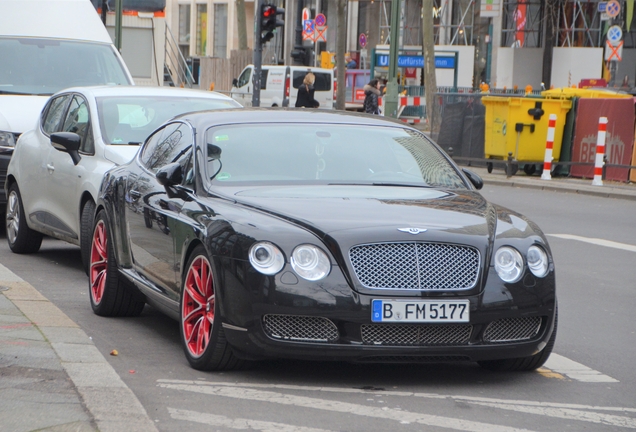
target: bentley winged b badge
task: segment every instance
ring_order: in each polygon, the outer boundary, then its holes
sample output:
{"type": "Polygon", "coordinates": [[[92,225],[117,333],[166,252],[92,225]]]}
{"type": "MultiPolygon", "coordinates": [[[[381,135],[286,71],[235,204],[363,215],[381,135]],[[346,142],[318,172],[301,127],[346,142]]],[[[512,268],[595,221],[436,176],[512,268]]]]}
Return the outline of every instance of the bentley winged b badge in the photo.
{"type": "Polygon", "coordinates": [[[427,230],[426,228],[421,228],[409,227],[407,228],[398,228],[398,232],[399,231],[415,235],[428,231],[427,230]]]}

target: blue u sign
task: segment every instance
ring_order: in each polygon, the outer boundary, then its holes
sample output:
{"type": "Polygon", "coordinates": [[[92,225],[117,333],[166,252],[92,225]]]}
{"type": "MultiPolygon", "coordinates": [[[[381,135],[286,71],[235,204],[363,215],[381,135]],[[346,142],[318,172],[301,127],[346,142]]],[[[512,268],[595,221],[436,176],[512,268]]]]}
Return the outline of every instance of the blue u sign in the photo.
{"type": "MultiPolygon", "coordinates": [[[[424,66],[423,56],[405,55],[398,55],[398,67],[405,68],[423,68],[424,66]]],[[[445,56],[435,56],[435,67],[439,69],[451,69],[455,68],[455,57],[445,56]]],[[[389,54],[376,54],[376,65],[382,67],[389,67],[389,54]]]]}

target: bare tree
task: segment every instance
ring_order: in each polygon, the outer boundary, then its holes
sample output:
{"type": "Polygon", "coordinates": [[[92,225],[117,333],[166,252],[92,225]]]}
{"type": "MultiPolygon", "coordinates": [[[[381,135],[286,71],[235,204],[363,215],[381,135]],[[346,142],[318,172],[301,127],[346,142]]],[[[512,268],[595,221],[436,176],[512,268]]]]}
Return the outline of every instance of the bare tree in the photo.
{"type": "MultiPolygon", "coordinates": [[[[246,18],[245,5],[245,0],[236,0],[237,21],[238,33],[239,50],[244,50],[248,49],[247,40],[246,18]]],[[[253,4],[257,5],[258,1],[253,4]]],[[[259,11],[255,11],[255,15],[259,11]]]]}
{"type": "Polygon", "coordinates": [[[422,0],[422,30],[423,34],[422,51],[424,59],[424,81],[427,117],[431,133],[439,131],[439,126],[440,120],[439,109],[435,102],[435,94],[437,90],[435,64],[433,6],[433,0],[422,0]]]}
{"type": "Polygon", "coordinates": [[[336,109],[341,110],[345,109],[346,90],[345,75],[345,62],[346,40],[347,33],[346,24],[346,10],[347,0],[337,0],[337,31],[336,54],[336,67],[337,65],[336,76],[337,82],[336,109]]]}

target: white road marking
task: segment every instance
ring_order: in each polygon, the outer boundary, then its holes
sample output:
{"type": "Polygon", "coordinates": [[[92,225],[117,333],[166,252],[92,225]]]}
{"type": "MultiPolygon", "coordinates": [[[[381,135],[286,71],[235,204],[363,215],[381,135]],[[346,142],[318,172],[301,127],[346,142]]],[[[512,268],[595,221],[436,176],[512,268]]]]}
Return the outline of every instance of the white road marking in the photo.
{"type": "Polygon", "coordinates": [[[269,391],[258,390],[237,385],[222,385],[196,382],[184,383],[169,383],[161,379],[160,387],[182,391],[187,391],[218,396],[257,401],[343,413],[373,418],[396,421],[400,423],[405,421],[415,423],[463,431],[480,432],[525,432],[529,430],[439,416],[392,409],[379,409],[375,407],[308,397],[291,395],[269,391]]]}
{"type": "Polygon", "coordinates": [[[613,378],[567,358],[554,353],[550,355],[544,367],[578,381],[587,382],[601,382],[605,383],[610,382],[620,382],[613,378]]]}
{"type": "Polygon", "coordinates": [[[187,410],[177,409],[168,407],[168,411],[173,419],[189,421],[217,427],[222,427],[239,430],[252,430],[266,432],[332,432],[328,430],[297,426],[274,422],[261,421],[248,419],[232,419],[228,417],[217,415],[187,410]]]}
{"type": "Polygon", "coordinates": [[[597,238],[590,238],[567,234],[546,234],[550,236],[570,240],[574,240],[593,244],[601,246],[619,249],[634,252],[636,252],[636,246],[628,244],[611,241],[597,238]]]}
{"type": "Polygon", "coordinates": [[[578,404],[512,400],[468,396],[392,391],[379,391],[375,392],[362,389],[271,384],[229,383],[174,380],[158,380],[159,387],[245,399],[271,402],[348,413],[365,416],[431,425],[440,425],[439,421],[443,422],[442,426],[460,430],[515,430],[506,427],[453,419],[455,423],[447,423],[446,417],[430,416],[398,410],[384,409],[378,412],[377,408],[288,395],[267,391],[259,391],[254,389],[287,390],[324,393],[358,394],[365,395],[374,394],[379,397],[414,397],[444,400],[450,400],[557,418],[636,429],[636,418],[609,414],[603,412],[623,413],[633,416],[636,412],[636,408],[598,406],[578,404]]]}

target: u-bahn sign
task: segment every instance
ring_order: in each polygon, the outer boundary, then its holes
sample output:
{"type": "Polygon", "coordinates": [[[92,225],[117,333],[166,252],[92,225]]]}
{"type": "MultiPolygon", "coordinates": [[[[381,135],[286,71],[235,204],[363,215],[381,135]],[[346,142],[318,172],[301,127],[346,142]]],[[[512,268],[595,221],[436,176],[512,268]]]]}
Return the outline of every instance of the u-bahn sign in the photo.
{"type": "MultiPolygon", "coordinates": [[[[422,56],[406,55],[398,55],[398,67],[403,68],[424,68],[424,60],[422,56]]],[[[455,69],[455,57],[445,56],[435,56],[435,67],[438,69],[455,69]]],[[[382,67],[389,67],[389,54],[376,54],[376,65],[382,67]]]]}

